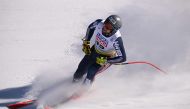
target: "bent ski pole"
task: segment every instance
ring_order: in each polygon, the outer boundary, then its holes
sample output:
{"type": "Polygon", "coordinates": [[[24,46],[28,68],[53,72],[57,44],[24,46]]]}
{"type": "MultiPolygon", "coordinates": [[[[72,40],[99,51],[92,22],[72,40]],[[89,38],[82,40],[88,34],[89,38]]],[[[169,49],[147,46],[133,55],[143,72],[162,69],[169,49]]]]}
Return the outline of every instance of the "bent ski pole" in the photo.
{"type": "Polygon", "coordinates": [[[164,74],[168,74],[166,72],[155,65],[149,62],[143,61],[130,61],[132,62],[119,63],[113,64],[116,65],[121,65],[134,64],[146,64],[151,66],[164,73],[164,74]]]}

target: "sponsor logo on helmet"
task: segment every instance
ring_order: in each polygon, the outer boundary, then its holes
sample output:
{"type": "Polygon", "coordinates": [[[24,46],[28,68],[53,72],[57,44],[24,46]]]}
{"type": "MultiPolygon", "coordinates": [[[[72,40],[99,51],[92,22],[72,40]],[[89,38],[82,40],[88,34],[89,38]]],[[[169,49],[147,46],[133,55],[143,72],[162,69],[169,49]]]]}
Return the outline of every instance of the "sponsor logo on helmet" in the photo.
{"type": "Polygon", "coordinates": [[[112,17],[109,18],[109,19],[112,24],[116,24],[116,20],[112,17]]]}

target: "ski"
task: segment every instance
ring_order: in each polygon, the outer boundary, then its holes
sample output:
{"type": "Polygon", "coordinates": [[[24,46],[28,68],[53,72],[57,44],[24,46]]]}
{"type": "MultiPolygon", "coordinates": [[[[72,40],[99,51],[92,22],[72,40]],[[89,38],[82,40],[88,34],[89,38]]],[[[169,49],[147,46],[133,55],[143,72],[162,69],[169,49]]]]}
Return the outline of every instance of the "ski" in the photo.
{"type": "MultiPolygon", "coordinates": [[[[15,102],[17,103],[7,105],[6,107],[9,109],[19,109],[27,106],[34,105],[38,105],[37,100],[24,100],[26,101],[15,102]]],[[[75,93],[73,94],[69,97],[66,99],[61,103],[59,104],[65,103],[71,100],[75,100],[81,97],[83,95],[81,94],[75,93]]],[[[45,106],[40,107],[39,105],[40,109],[53,109],[54,106],[50,106],[46,105],[47,106],[45,106]]]]}
{"type": "Polygon", "coordinates": [[[17,103],[7,105],[8,109],[17,109],[27,106],[34,104],[36,101],[37,100],[25,100],[27,101],[15,102],[17,103]]]}
{"type": "MultiPolygon", "coordinates": [[[[7,105],[7,108],[10,109],[18,109],[28,106],[33,105],[37,105],[37,101],[36,103],[37,100],[25,100],[27,101],[23,101],[12,104],[7,105]]],[[[47,106],[43,106],[39,108],[41,109],[54,109],[52,107],[45,105],[47,106]]]]}

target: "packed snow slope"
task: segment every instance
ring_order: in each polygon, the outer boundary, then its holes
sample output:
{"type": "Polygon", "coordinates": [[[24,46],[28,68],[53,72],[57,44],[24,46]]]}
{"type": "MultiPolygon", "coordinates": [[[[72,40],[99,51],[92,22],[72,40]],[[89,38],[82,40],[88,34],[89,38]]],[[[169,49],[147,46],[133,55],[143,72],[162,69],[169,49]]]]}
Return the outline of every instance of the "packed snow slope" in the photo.
{"type": "Polygon", "coordinates": [[[147,109],[190,109],[190,66],[190,20],[190,1],[186,0],[95,0],[93,1],[83,0],[15,0],[9,1],[5,0],[1,0],[0,3],[0,109],[7,103],[22,99],[23,97],[36,94],[35,91],[39,91],[42,87],[55,88],[59,88],[55,95],[48,96],[46,99],[52,98],[54,102],[58,98],[55,96],[60,96],[64,93],[63,89],[68,89],[67,80],[72,76],[84,54],[81,50],[81,38],[85,35],[87,26],[92,22],[99,18],[104,19],[111,14],[118,14],[123,19],[123,26],[121,31],[127,55],[129,61],[143,60],[151,62],[157,65],[169,73],[167,75],[163,74],[156,70],[146,65],[140,65],[112,66],[105,72],[97,76],[95,81],[88,93],[79,99],[60,105],[57,109],[147,109]],[[58,81],[63,81],[63,84],[56,85],[49,87],[58,81]]]}

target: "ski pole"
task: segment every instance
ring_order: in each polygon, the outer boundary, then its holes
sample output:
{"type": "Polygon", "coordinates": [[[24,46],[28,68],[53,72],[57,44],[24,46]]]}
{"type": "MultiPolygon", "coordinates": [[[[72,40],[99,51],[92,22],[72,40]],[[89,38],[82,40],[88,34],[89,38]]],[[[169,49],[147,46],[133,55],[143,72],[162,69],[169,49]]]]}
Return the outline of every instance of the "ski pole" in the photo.
{"type": "Polygon", "coordinates": [[[153,64],[149,62],[143,61],[130,61],[132,62],[119,63],[113,64],[116,65],[121,65],[134,64],[146,64],[151,66],[155,68],[165,74],[167,74],[165,71],[153,64]]]}

